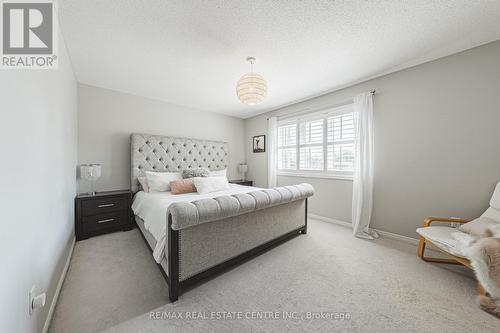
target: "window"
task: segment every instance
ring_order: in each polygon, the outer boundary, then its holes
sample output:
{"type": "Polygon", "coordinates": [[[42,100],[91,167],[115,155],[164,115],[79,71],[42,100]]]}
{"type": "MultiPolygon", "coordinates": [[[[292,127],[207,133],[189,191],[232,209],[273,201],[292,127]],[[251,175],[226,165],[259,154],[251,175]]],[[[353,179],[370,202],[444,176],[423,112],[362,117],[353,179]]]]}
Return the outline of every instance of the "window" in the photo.
{"type": "Polygon", "coordinates": [[[278,122],[278,174],[287,175],[313,176],[338,178],[343,177],[351,178],[354,170],[355,152],[354,145],[355,137],[356,119],[351,105],[341,107],[295,119],[286,120],[278,122]]]}

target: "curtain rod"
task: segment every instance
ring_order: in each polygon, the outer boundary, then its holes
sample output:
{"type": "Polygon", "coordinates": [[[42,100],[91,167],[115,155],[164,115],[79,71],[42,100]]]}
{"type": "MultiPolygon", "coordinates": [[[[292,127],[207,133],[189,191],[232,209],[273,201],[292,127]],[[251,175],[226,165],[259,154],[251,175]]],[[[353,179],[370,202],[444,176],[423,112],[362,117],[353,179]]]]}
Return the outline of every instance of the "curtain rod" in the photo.
{"type": "MultiPolygon", "coordinates": [[[[307,108],[301,110],[285,114],[284,113],[281,117],[287,118],[297,114],[306,114],[310,112],[309,108],[307,108]]],[[[321,106],[316,109],[311,111],[312,112],[318,112],[328,108],[335,107],[339,107],[350,104],[349,102],[345,102],[337,105],[321,106]]],[[[377,90],[373,89],[369,91],[373,96],[376,92],[376,91],[377,90]]],[[[265,119],[269,121],[269,117],[265,119]]],[[[281,116],[277,116],[278,118],[281,116]]]]}

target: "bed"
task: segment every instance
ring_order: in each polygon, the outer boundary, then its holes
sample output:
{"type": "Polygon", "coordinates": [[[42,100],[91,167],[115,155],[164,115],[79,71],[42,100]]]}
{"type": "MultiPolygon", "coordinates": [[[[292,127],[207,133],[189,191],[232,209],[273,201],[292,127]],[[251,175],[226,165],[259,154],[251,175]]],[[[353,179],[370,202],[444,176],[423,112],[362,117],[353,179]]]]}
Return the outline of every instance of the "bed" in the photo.
{"type": "Polygon", "coordinates": [[[143,134],[131,134],[131,189],[135,193],[132,206],[137,226],[169,286],[169,297],[172,302],[177,300],[181,292],[210,276],[257,255],[278,244],[298,235],[307,233],[307,198],[313,195],[312,185],[304,184],[267,189],[231,184],[228,190],[203,194],[193,193],[174,195],[169,192],[146,193],[141,190],[137,177],[146,171],[168,172],[181,171],[185,169],[203,167],[213,170],[220,170],[228,167],[228,144],[224,142],[143,134]]]}

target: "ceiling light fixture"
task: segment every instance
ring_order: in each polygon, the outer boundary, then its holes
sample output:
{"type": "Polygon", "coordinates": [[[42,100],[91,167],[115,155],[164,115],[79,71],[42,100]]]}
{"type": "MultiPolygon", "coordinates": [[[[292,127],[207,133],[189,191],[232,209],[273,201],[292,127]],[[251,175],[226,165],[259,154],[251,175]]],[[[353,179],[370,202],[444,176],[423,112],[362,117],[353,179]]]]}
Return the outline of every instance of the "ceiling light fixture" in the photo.
{"type": "Polygon", "coordinates": [[[251,72],[242,76],[238,81],[236,87],[236,92],[238,97],[243,104],[250,105],[255,105],[260,103],[266,97],[267,93],[267,83],[263,77],[253,72],[253,66],[256,61],[255,57],[247,57],[246,59],[251,65],[251,72]]]}

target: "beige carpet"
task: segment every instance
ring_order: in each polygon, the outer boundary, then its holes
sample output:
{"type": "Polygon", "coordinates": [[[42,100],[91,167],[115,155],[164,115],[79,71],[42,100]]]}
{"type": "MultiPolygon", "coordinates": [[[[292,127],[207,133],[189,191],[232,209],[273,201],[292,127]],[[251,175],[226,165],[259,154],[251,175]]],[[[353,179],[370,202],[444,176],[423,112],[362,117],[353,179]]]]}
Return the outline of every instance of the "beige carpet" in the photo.
{"type": "Polygon", "coordinates": [[[138,231],[135,229],[131,231],[115,233],[87,239],[76,243],[69,269],[61,291],[49,332],[77,333],[82,332],[97,332],[149,311],[168,302],[168,287],[147,248],[138,231]]]}
{"type": "Polygon", "coordinates": [[[467,269],[454,266],[428,264],[417,259],[415,246],[386,239],[367,241],[353,238],[347,228],[323,222],[311,221],[308,235],[297,237],[252,260],[198,286],[181,295],[177,303],[169,304],[166,286],[137,230],[98,237],[77,243],[68,275],[65,282],[51,327],[51,332],[94,332],[106,329],[111,332],[302,332],[308,331],[335,332],[499,332],[500,321],[478,309],[475,303],[475,283],[467,269]],[[340,312],[350,314],[350,320],[324,319],[301,319],[308,311],[332,316],[340,312]],[[203,319],[199,317],[222,316],[225,311],[235,312],[233,317],[242,316],[246,319],[203,319]],[[165,316],[181,315],[183,319],[150,319],[150,313],[153,309],[165,316]],[[264,314],[258,311],[273,312],[278,319],[255,320],[251,317],[264,314]],[[186,319],[187,311],[196,311],[197,319],[186,319]],[[291,320],[279,318],[285,315],[292,316],[291,320]]]}

